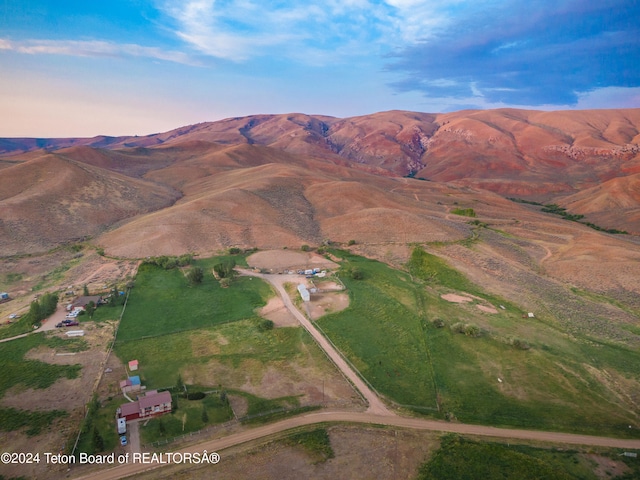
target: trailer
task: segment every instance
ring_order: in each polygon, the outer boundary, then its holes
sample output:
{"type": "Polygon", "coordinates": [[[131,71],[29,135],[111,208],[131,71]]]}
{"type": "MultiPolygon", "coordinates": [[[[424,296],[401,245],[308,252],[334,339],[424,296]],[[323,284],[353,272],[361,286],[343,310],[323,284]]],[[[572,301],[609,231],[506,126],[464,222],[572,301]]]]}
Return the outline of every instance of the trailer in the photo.
{"type": "Polygon", "coordinates": [[[126,419],[124,418],[117,418],[117,431],[119,435],[127,434],[126,433],[126,419]]]}

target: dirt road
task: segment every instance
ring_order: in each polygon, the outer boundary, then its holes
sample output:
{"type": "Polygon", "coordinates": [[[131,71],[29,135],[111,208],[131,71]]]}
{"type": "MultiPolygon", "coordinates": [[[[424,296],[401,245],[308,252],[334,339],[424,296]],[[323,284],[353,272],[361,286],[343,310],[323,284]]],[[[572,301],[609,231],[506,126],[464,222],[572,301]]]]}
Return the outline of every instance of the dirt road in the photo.
{"type": "MultiPolygon", "coordinates": [[[[640,449],[640,440],[629,440],[552,432],[505,429],[476,425],[460,424],[414,418],[351,412],[325,411],[326,412],[313,413],[287,419],[279,422],[244,431],[222,438],[206,441],[187,448],[170,452],[177,463],[185,453],[220,452],[230,447],[265,437],[297,427],[325,422],[343,422],[372,424],[414,429],[523,440],[530,440],[557,444],[599,446],[626,449],[640,449]]],[[[165,463],[153,462],[144,463],[131,461],[120,466],[78,477],[83,480],[112,480],[173,464],[172,460],[164,459],[165,463]]],[[[224,462],[224,452],[221,456],[221,461],[224,462]]]]}
{"type": "Polygon", "coordinates": [[[296,275],[274,275],[262,274],[247,270],[239,270],[244,275],[251,275],[262,279],[272,284],[283,300],[284,304],[305,329],[308,331],[318,344],[325,352],[337,367],[362,395],[368,403],[368,413],[379,415],[395,415],[384,404],[380,399],[353,370],[329,342],[295,306],[292,302],[284,287],[284,283],[299,283],[300,276],[296,275]]]}

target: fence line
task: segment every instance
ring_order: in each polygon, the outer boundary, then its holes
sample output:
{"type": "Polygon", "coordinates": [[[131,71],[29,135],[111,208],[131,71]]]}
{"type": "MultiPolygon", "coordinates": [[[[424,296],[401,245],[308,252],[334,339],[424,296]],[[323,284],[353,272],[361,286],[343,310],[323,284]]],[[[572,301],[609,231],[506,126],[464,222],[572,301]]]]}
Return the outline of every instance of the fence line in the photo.
{"type": "MultiPolygon", "coordinates": [[[[118,329],[125,311],[129,297],[130,289],[129,287],[122,310],[115,329],[113,339],[110,344],[105,357],[101,365],[100,372],[96,381],[93,386],[91,393],[92,399],[103,377],[106,365],[111,354],[116,341],[118,329]]],[[[73,448],[71,452],[71,456],[74,456],[82,431],[82,425],[78,432],[73,448]]],[[[89,412],[89,409],[85,406],[85,413],[83,423],[85,422],[89,412]]]]}

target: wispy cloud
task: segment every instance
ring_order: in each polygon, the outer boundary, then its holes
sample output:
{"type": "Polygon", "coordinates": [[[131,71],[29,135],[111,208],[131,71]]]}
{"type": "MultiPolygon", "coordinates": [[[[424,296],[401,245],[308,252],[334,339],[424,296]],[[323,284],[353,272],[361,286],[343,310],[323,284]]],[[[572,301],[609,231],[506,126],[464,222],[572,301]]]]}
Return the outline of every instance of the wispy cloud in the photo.
{"type": "MultiPolygon", "coordinates": [[[[577,0],[546,0],[527,4],[514,0],[483,3],[464,1],[457,2],[459,8],[454,15],[448,15],[445,8],[435,34],[405,47],[397,51],[388,69],[403,75],[404,79],[393,84],[396,91],[422,91],[426,96],[458,98],[480,97],[486,102],[535,106],[542,105],[576,105],[582,93],[605,87],[640,87],[640,27],[636,21],[640,16],[640,4],[627,0],[612,0],[605,2],[585,2],[577,0]]],[[[410,0],[392,0],[406,10],[414,3],[410,0]]]]}
{"type": "Polygon", "coordinates": [[[61,55],[81,57],[141,57],[190,65],[200,65],[192,56],[182,52],[166,50],[160,48],[144,46],[133,44],[123,44],[94,40],[88,41],[35,39],[16,41],[5,39],[0,39],[0,50],[11,51],[24,54],[37,55],[61,55]]]}
{"type": "Polygon", "coordinates": [[[351,56],[379,55],[385,50],[431,36],[447,19],[437,11],[438,2],[398,0],[349,0],[295,1],[286,2],[271,0],[163,0],[158,6],[172,22],[175,35],[202,54],[239,62],[252,58],[269,55],[288,58],[303,57],[309,52],[314,59],[323,57],[322,52],[329,54],[351,56]]]}

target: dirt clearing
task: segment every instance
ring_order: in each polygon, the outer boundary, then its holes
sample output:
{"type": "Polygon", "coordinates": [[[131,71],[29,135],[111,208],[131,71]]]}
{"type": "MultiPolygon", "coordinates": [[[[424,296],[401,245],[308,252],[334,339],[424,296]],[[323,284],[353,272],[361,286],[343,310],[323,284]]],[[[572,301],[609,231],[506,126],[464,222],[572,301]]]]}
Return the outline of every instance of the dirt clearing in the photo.
{"type": "Polygon", "coordinates": [[[258,310],[258,314],[262,317],[272,321],[276,327],[286,327],[299,326],[298,322],[291,313],[285,306],[282,300],[279,296],[271,298],[265,306],[258,310]]]}
{"type": "Polygon", "coordinates": [[[345,293],[323,293],[319,294],[312,294],[309,304],[309,312],[311,320],[316,320],[327,314],[341,311],[345,309],[349,306],[349,296],[345,293]]]}
{"type": "Polygon", "coordinates": [[[284,272],[286,270],[304,270],[318,268],[323,270],[328,269],[335,269],[340,266],[322,256],[312,252],[302,252],[290,250],[269,250],[256,252],[247,258],[247,262],[252,268],[264,269],[272,273],[284,272]]]}

